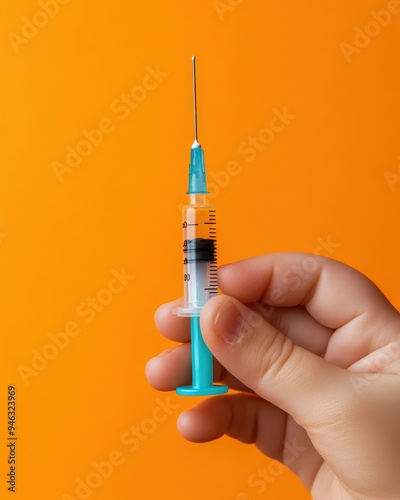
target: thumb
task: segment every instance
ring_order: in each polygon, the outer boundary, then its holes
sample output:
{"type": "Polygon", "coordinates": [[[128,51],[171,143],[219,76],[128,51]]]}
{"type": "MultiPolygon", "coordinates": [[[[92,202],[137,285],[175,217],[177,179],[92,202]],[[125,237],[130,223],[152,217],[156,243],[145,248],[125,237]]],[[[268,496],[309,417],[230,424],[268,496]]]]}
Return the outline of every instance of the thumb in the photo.
{"type": "Polygon", "coordinates": [[[204,339],[209,348],[222,365],[238,379],[260,396],[274,404],[291,415],[303,427],[320,425],[325,421],[334,419],[345,413],[354,394],[347,371],[292,343],[290,339],[266,321],[257,313],[232,297],[224,295],[213,298],[206,303],[201,314],[201,327],[204,339]]]}

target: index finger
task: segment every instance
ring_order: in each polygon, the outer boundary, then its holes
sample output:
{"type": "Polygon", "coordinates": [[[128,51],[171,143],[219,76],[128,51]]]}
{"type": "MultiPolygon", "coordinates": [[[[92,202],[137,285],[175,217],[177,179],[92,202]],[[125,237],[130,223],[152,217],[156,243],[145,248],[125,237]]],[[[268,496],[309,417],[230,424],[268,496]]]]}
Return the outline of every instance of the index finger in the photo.
{"type": "Polygon", "coordinates": [[[224,294],[230,295],[245,303],[252,302],[263,302],[272,306],[286,307],[302,305],[319,323],[329,328],[337,329],[366,312],[373,314],[377,312],[398,313],[374,283],[365,276],[351,267],[330,258],[302,253],[276,253],[254,257],[219,267],[218,273],[219,285],[224,294]]]}
{"type": "Polygon", "coordinates": [[[183,306],[183,298],[179,298],[171,302],[161,305],[156,311],[154,319],[158,330],[161,331],[164,336],[171,340],[178,342],[188,342],[190,339],[190,325],[189,318],[184,317],[180,317],[174,314],[174,310],[183,306]]]}

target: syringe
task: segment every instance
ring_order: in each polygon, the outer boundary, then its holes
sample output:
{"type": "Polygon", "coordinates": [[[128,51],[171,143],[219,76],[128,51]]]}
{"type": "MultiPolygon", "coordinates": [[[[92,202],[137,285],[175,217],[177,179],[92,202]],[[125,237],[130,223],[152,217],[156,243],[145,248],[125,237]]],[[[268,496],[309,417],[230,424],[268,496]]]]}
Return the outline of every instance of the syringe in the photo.
{"type": "Polygon", "coordinates": [[[204,159],[204,153],[198,141],[197,126],[196,57],[192,56],[194,115],[194,131],[195,139],[191,149],[189,169],[189,187],[187,193],[189,197],[189,204],[183,208],[183,255],[184,305],[173,312],[179,316],[190,317],[192,366],[192,386],[177,387],[176,392],[181,395],[194,396],[223,394],[229,390],[227,386],[213,384],[213,357],[203,339],[200,327],[200,312],[206,301],[218,294],[217,272],[216,223],[216,212],[212,205],[207,204],[206,196],[208,192],[206,186],[206,177],[204,159]]]}

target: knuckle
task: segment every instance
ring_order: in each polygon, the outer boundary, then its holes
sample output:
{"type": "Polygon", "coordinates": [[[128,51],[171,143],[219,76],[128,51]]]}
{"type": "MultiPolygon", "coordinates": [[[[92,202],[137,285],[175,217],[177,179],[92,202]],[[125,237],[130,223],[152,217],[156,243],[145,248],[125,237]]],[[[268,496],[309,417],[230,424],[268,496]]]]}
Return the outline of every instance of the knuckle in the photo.
{"type": "Polygon", "coordinates": [[[260,348],[256,365],[257,374],[256,375],[257,385],[261,385],[265,387],[266,384],[269,384],[282,375],[287,363],[291,356],[293,351],[293,345],[292,341],[278,330],[274,329],[273,331],[269,332],[260,348]]]}

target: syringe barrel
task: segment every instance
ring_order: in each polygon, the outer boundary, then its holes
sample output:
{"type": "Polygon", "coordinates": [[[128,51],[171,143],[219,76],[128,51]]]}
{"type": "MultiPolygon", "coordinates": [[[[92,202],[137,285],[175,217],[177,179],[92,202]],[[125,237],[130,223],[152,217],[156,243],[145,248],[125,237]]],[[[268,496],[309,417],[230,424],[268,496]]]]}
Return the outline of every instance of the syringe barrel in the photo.
{"type": "Polygon", "coordinates": [[[199,316],[202,308],[207,300],[218,294],[217,271],[216,213],[214,207],[206,203],[205,195],[191,194],[190,199],[191,204],[184,207],[182,213],[183,241],[183,270],[184,292],[184,305],[175,311],[180,316],[199,316]]]}

